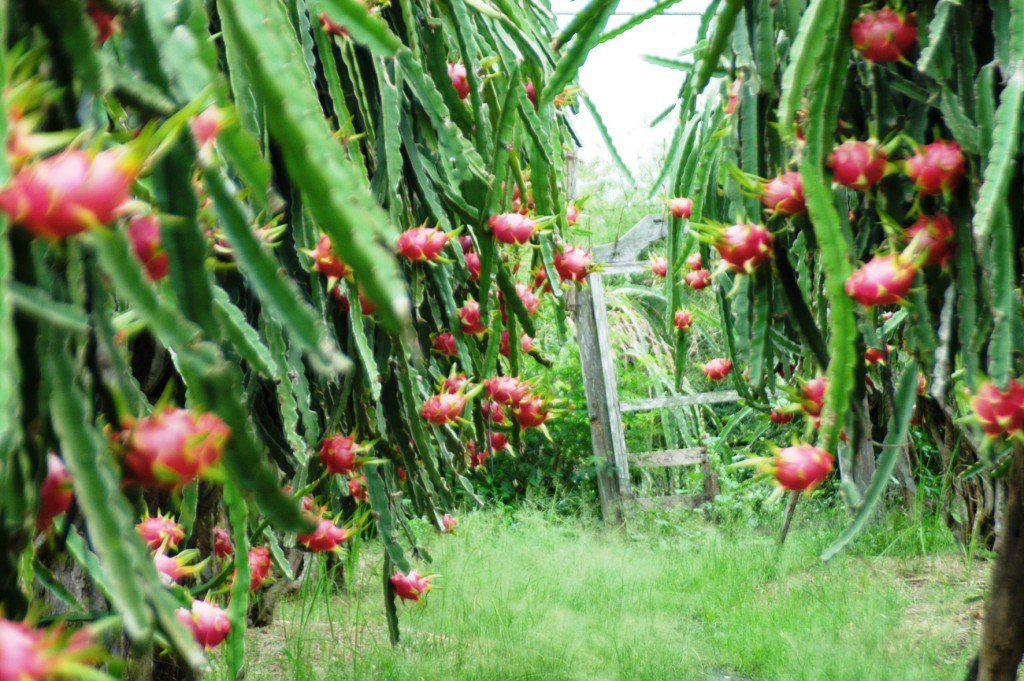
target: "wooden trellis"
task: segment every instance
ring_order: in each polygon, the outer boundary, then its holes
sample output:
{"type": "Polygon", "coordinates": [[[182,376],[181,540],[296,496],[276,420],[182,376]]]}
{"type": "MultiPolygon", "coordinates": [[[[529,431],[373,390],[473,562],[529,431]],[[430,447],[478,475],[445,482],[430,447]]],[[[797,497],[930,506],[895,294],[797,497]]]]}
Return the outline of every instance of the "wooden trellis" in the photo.
{"type": "Polygon", "coordinates": [[[736,391],[730,390],[688,395],[681,394],[623,403],[619,399],[616,371],[608,324],[603,277],[642,271],[650,265],[638,261],[639,254],[666,236],[666,224],[661,216],[647,216],[613,244],[595,249],[594,258],[603,264],[603,270],[589,275],[587,287],[580,288],[573,307],[595,457],[612,465],[600,467],[597,477],[602,514],[607,521],[620,521],[627,507],[668,507],[678,505],[696,507],[714,498],[718,491],[717,478],[709,463],[706,447],[702,447],[633,453],[627,452],[622,421],[622,413],[737,401],[739,397],[736,391]],[[703,490],[697,494],[636,498],[632,491],[629,469],[631,465],[639,467],[700,466],[703,474],[703,490]]]}

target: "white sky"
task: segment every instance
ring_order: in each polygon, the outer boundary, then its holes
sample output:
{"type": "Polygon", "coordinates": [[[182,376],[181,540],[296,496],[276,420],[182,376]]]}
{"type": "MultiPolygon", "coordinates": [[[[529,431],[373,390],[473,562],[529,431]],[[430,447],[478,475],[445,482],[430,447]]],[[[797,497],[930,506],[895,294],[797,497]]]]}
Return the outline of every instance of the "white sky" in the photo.
{"type": "MultiPolygon", "coordinates": [[[[681,0],[667,11],[671,14],[656,16],[615,39],[602,44],[591,52],[580,73],[580,85],[587,92],[606,125],[618,150],[628,166],[634,170],[646,159],[659,154],[673,131],[676,120],[674,114],[653,129],[649,127],[650,121],[672,102],[684,76],[682,72],[650,64],[642,59],[646,55],[676,58],[680,52],[694,45],[700,16],[682,16],[678,13],[703,13],[709,0],[681,0]]],[[[581,140],[580,156],[584,161],[610,157],[590,114],[581,108],[580,113],[573,117],[573,125],[581,140]]],[[[629,18],[654,4],[651,0],[621,0],[615,15],[609,20],[608,30],[626,22],[629,18]]],[[[558,13],[559,26],[563,26],[572,18],[567,13],[575,13],[584,6],[586,0],[552,0],[553,10],[558,13]]]]}

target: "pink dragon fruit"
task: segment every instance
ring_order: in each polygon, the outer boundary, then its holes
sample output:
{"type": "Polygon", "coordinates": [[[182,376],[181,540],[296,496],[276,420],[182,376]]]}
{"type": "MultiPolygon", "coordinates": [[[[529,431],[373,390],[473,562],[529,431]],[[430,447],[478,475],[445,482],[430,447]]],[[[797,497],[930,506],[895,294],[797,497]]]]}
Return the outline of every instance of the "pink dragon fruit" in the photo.
{"type": "Polygon", "coordinates": [[[592,256],[590,252],[572,245],[566,244],[561,252],[556,254],[553,259],[553,265],[561,281],[583,281],[593,269],[592,256]]]}
{"type": "Polygon", "coordinates": [[[445,378],[441,385],[441,392],[454,394],[462,392],[468,383],[468,379],[465,373],[460,373],[456,374],[453,374],[445,378]]]}
{"type": "Polygon", "coordinates": [[[350,495],[357,503],[367,501],[366,479],[364,474],[359,476],[350,478],[347,483],[350,495]]]}
{"type": "Polygon", "coordinates": [[[478,302],[474,300],[469,300],[458,311],[462,333],[468,335],[478,335],[487,332],[487,327],[482,321],[480,307],[478,302]]]}
{"type": "Polygon", "coordinates": [[[420,602],[421,597],[429,591],[431,587],[432,576],[420,576],[417,571],[412,571],[407,574],[400,571],[396,571],[389,581],[396,596],[405,601],[420,602]]]}
{"type": "Polygon", "coordinates": [[[716,240],[715,247],[733,271],[740,273],[750,273],[772,256],[773,251],[774,239],[770,231],[765,226],[749,223],[739,223],[726,228],[722,231],[716,240]]]}
{"type": "Polygon", "coordinates": [[[355,437],[336,434],[323,440],[319,455],[320,460],[331,474],[346,476],[357,470],[361,466],[357,456],[367,449],[355,441],[355,437]]]}
{"type": "Polygon", "coordinates": [[[849,140],[836,147],[827,157],[827,164],[833,171],[833,179],[839,184],[860,191],[866,191],[880,181],[885,176],[888,160],[886,153],[873,140],[865,141],[849,140]]]}
{"type": "Polygon", "coordinates": [[[917,266],[907,258],[898,254],[876,256],[856,270],[847,280],[845,284],[846,293],[862,305],[869,307],[894,304],[901,302],[910,290],[917,272],[917,266]]]}
{"type": "Polygon", "coordinates": [[[470,95],[470,88],[466,66],[460,62],[450,63],[447,64],[447,70],[451,83],[457,94],[460,100],[464,100],[470,95]]]}
{"type": "Polygon", "coordinates": [[[446,425],[459,419],[465,407],[466,397],[461,394],[443,393],[431,396],[422,406],[421,411],[422,418],[435,425],[446,425]]]}
{"type": "Polygon", "coordinates": [[[491,400],[507,406],[516,406],[526,398],[531,390],[529,384],[521,381],[517,378],[506,376],[497,376],[484,381],[485,392],[491,400]]]}
{"type": "Polygon", "coordinates": [[[706,363],[701,370],[708,379],[717,381],[723,379],[729,375],[733,366],[731,360],[724,358],[715,358],[706,363]]]}
{"type": "Polygon", "coordinates": [[[571,226],[575,226],[579,218],[580,212],[579,208],[574,204],[571,203],[567,205],[565,213],[567,224],[571,226]]]}
{"type": "Polygon", "coordinates": [[[547,402],[540,396],[533,395],[524,397],[514,409],[514,415],[518,424],[522,428],[539,428],[543,426],[550,417],[551,413],[547,402]]]}
{"type": "Polygon", "coordinates": [[[688,269],[695,271],[703,269],[703,261],[699,252],[695,252],[686,258],[685,263],[688,269]]]}
{"type": "Polygon", "coordinates": [[[895,11],[887,6],[878,10],[861,15],[851,24],[850,34],[854,47],[866,60],[874,62],[896,62],[904,60],[906,55],[917,43],[916,13],[907,14],[895,11]]]}
{"type": "Polygon", "coordinates": [[[933,215],[921,215],[905,232],[908,241],[916,241],[916,246],[929,254],[924,266],[945,266],[955,250],[956,244],[956,236],[954,223],[949,217],[940,212],[933,215]]]}
{"type": "Polygon", "coordinates": [[[162,580],[169,585],[179,583],[183,580],[192,578],[202,570],[205,561],[193,565],[193,561],[198,557],[198,551],[194,549],[183,551],[174,556],[168,556],[161,547],[153,556],[153,562],[162,580]]]}
{"type": "Polygon", "coordinates": [[[652,259],[650,269],[657,277],[664,278],[667,276],[668,266],[667,258],[664,256],[659,256],[652,259]]]}
{"type": "Polygon", "coordinates": [[[260,546],[249,549],[247,556],[250,573],[250,578],[249,591],[257,591],[265,583],[269,576],[272,565],[269,549],[267,547],[260,546]]]}
{"type": "Polygon", "coordinates": [[[316,248],[312,251],[308,253],[314,260],[314,268],[317,272],[326,276],[332,279],[341,279],[350,278],[352,274],[352,270],[333,252],[331,242],[328,236],[324,235],[319,240],[316,248]]]}
{"type": "Polygon", "coordinates": [[[399,236],[398,245],[398,252],[412,262],[431,262],[439,260],[443,250],[450,240],[450,236],[439,228],[415,227],[405,231],[399,236]]]}
{"type": "Polygon", "coordinates": [[[136,525],[136,530],[151,550],[156,550],[162,548],[176,550],[179,544],[185,537],[185,531],[182,525],[167,516],[158,513],[158,515],[146,518],[136,525]]]}
{"type": "Polygon", "coordinates": [[[441,522],[442,528],[442,532],[450,534],[454,534],[456,528],[459,522],[457,518],[445,512],[441,522]]]}
{"type": "Polygon", "coordinates": [[[188,410],[167,407],[150,416],[136,420],[124,419],[125,429],[112,437],[123,453],[122,462],[127,472],[128,481],[151,487],[177,491],[218,462],[231,430],[214,413],[195,413],[188,410]]]}
{"type": "Polygon", "coordinates": [[[685,331],[689,330],[693,322],[693,314],[688,310],[681,310],[676,311],[674,314],[674,324],[676,329],[680,331],[685,331]]]}
{"type": "MultiPolygon", "coordinates": [[[[499,344],[499,350],[502,355],[509,358],[511,353],[509,334],[507,329],[504,329],[499,344]]],[[[523,332],[520,337],[520,344],[523,352],[528,354],[537,350],[533,343],[534,338],[523,332]]]]}
{"type": "Polygon", "coordinates": [[[710,286],[712,279],[711,272],[706,269],[700,269],[689,272],[685,275],[684,280],[686,284],[695,290],[700,290],[710,286]]]}
{"type": "Polygon", "coordinates": [[[47,456],[47,472],[39,491],[39,506],[36,519],[36,530],[40,532],[48,528],[56,517],[67,511],[73,499],[72,480],[71,476],[61,459],[55,453],[51,452],[47,456]]]}
{"type": "Polygon", "coordinates": [[[149,278],[154,281],[158,281],[167,275],[169,267],[169,254],[162,248],[161,227],[158,218],[153,215],[134,217],[127,225],[127,235],[137,258],[143,265],[149,278]]]}
{"type": "Polygon", "coordinates": [[[492,216],[488,222],[488,227],[499,242],[512,245],[522,245],[528,243],[533,236],[538,230],[536,223],[530,218],[514,212],[492,216]]]}
{"type": "Polygon", "coordinates": [[[211,105],[198,115],[189,121],[192,134],[201,151],[212,145],[225,126],[225,116],[222,110],[215,105],[211,105]]]}
{"type": "Polygon", "coordinates": [[[788,171],[767,182],[763,187],[760,199],[772,215],[792,216],[806,211],[806,206],[800,173],[793,171],[788,171]]]}
{"type": "Polygon", "coordinates": [[[313,552],[324,552],[333,551],[351,538],[352,532],[346,528],[340,528],[331,520],[324,518],[318,518],[316,530],[309,534],[298,534],[297,538],[299,542],[313,552]]]}
{"type": "Polygon", "coordinates": [[[772,409],[769,415],[771,421],[776,424],[781,425],[787,424],[793,421],[794,415],[791,411],[787,411],[778,409],[772,409]]]}
{"type": "Polygon", "coordinates": [[[938,140],[919,148],[911,158],[906,161],[906,172],[919,193],[929,195],[951,192],[958,187],[965,176],[966,164],[960,145],[953,141],[938,140]]]}
{"type": "Polygon", "coordinates": [[[483,413],[485,422],[489,424],[494,424],[501,425],[505,424],[507,420],[507,416],[501,404],[488,400],[484,400],[481,405],[481,409],[483,413]]]}
{"type": "Polygon", "coordinates": [[[772,475],[781,487],[790,491],[811,491],[825,480],[833,469],[834,457],[826,450],[807,444],[798,444],[779,450],[762,469],[772,475]]]}
{"type": "Polygon", "coordinates": [[[454,336],[449,332],[442,332],[433,337],[432,342],[433,349],[439,354],[445,357],[451,358],[458,356],[458,350],[454,336]]]}
{"type": "Polygon", "coordinates": [[[56,240],[71,236],[95,227],[108,225],[117,218],[119,212],[130,198],[130,191],[137,172],[125,158],[120,150],[109,150],[94,154],[78,150],[68,150],[22,168],[0,193],[0,210],[4,211],[13,222],[23,227],[34,235],[49,240],[56,240]]]}
{"type": "Polygon", "coordinates": [[[1024,429],[1024,383],[1017,379],[1010,379],[1005,391],[1000,389],[992,380],[984,382],[971,399],[971,407],[986,436],[990,438],[1003,437],[1017,437],[1024,429]]]}
{"type": "Polygon", "coordinates": [[[226,530],[222,528],[216,527],[213,530],[213,544],[214,556],[218,559],[224,559],[234,555],[234,548],[230,536],[226,530]]]}
{"type": "Polygon", "coordinates": [[[474,251],[464,253],[465,260],[470,277],[470,280],[475,282],[479,281],[482,269],[482,263],[479,254],[474,251]]]}
{"type": "Polygon", "coordinates": [[[178,608],[175,613],[177,620],[190,631],[198,644],[206,649],[211,649],[220,645],[230,632],[231,623],[226,611],[215,604],[205,600],[193,600],[190,609],[178,608]]]}
{"type": "Polygon", "coordinates": [[[668,206],[671,213],[674,217],[681,219],[689,219],[692,213],[693,203],[692,199],[683,197],[675,197],[668,200],[668,206]]]}

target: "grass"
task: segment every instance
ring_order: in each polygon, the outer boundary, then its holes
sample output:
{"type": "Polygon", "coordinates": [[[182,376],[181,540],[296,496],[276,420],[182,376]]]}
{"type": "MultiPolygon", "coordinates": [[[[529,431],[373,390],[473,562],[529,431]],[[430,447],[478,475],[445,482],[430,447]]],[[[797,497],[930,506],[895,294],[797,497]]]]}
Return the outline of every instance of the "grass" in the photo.
{"type": "Polygon", "coordinates": [[[843,519],[825,514],[814,518],[806,507],[784,549],[774,544],[774,528],[739,522],[713,524],[693,514],[641,518],[628,534],[581,521],[552,518],[536,511],[466,513],[455,536],[425,536],[434,560],[428,571],[441,574],[425,605],[399,607],[404,644],[395,650],[387,644],[380,594],[378,547],[363,546],[363,562],[348,575],[359,599],[337,594],[325,598],[326,576],[281,608],[276,625],[251,633],[249,679],[766,679],[899,680],[961,678],[979,631],[979,604],[964,604],[983,589],[984,569],[968,567],[936,524],[887,519],[857,544],[860,554],[847,554],[825,565],[815,556],[835,535],[843,519]]]}

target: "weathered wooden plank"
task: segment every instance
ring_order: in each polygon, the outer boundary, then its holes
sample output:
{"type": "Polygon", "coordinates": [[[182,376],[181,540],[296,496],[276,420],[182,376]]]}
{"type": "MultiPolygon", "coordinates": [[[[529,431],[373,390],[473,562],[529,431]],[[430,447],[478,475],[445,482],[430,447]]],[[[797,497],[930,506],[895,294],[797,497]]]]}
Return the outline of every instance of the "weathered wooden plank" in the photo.
{"type": "Polygon", "coordinates": [[[663,216],[648,215],[640,220],[635,226],[613,243],[594,247],[593,252],[596,261],[604,263],[611,262],[635,262],[642,252],[658,241],[667,238],[667,224],[663,216]]]}
{"type": "Polygon", "coordinates": [[[664,408],[694,406],[704,404],[711,404],[733,402],[740,400],[739,394],[734,389],[714,392],[693,394],[676,395],[633,401],[622,403],[620,409],[622,413],[642,411],[649,411],[664,408]]]}
{"type": "Polygon", "coordinates": [[[642,510],[653,509],[668,509],[681,506],[691,508],[695,508],[711,500],[705,493],[693,494],[673,495],[642,498],[636,498],[634,501],[635,508],[642,510]]]}
{"type": "Polygon", "coordinates": [[[595,272],[588,277],[592,300],[597,350],[606,398],[607,422],[611,437],[611,445],[618,476],[620,494],[625,497],[630,496],[631,490],[626,446],[624,437],[613,352],[611,346],[602,275],[595,272]]]}
{"type": "Polygon", "coordinates": [[[599,467],[596,475],[602,515],[606,522],[621,522],[623,518],[623,507],[617,479],[612,467],[616,463],[607,414],[607,393],[597,345],[598,333],[594,315],[594,306],[591,288],[583,287],[573,291],[574,295],[568,300],[576,327],[592,442],[592,450],[597,460],[606,461],[609,465],[599,467]]]}
{"type": "Polygon", "coordinates": [[[689,448],[633,453],[629,455],[631,465],[644,468],[678,466],[704,464],[707,460],[706,448],[700,447],[689,448]]]}

